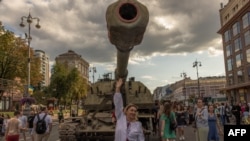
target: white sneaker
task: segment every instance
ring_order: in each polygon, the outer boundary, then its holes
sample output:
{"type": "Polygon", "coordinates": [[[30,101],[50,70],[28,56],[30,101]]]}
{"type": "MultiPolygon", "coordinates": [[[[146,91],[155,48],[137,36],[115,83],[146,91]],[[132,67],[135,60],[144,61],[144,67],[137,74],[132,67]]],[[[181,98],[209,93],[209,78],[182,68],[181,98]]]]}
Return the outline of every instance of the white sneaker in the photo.
{"type": "Polygon", "coordinates": [[[182,140],[185,140],[185,138],[186,137],[182,136],[182,140]]]}

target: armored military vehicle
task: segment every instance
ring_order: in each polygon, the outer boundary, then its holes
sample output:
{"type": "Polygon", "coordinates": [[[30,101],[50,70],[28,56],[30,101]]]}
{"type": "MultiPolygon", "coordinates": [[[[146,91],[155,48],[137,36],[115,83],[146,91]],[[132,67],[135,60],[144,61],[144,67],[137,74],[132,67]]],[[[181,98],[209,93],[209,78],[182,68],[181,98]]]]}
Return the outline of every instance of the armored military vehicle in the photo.
{"type": "Polygon", "coordinates": [[[74,120],[62,124],[59,131],[61,141],[69,141],[93,139],[104,139],[110,136],[114,136],[115,125],[112,121],[113,101],[113,96],[115,88],[115,83],[117,79],[122,78],[124,82],[124,84],[121,89],[125,107],[126,104],[132,103],[137,105],[139,113],[138,118],[142,123],[146,135],[151,134],[153,114],[150,114],[154,104],[152,95],[147,87],[141,82],[137,81],[136,82],[134,76],[127,81],[128,70],[127,69],[129,54],[133,47],[141,43],[149,18],[149,16],[147,8],[136,0],[119,0],[111,5],[107,8],[106,16],[109,41],[117,48],[117,66],[115,72],[115,77],[113,80],[109,74],[105,74],[104,77],[92,85],[83,105],[83,109],[86,110],[86,115],[79,117],[74,117],[74,120]]]}

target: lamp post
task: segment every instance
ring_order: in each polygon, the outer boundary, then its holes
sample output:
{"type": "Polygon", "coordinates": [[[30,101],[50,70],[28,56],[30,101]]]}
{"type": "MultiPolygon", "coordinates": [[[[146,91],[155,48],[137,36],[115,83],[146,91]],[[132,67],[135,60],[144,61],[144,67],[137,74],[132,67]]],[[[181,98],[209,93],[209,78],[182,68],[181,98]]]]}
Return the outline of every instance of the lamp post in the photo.
{"type": "Polygon", "coordinates": [[[193,68],[196,67],[197,75],[198,87],[198,91],[199,97],[203,98],[203,97],[200,92],[200,87],[199,76],[198,67],[201,67],[202,66],[200,61],[195,60],[197,61],[193,62],[193,68]]]}
{"type": "Polygon", "coordinates": [[[185,72],[183,72],[179,75],[182,77],[183,77],[183,84],[184,82],[183,90],[185,98],[184,100],[185,106],[186,104],[186,87],[185,82],[187,75],[185,72]]]}
{"type": "Polygon", "coordinates": [[[39,29],[40,28],[42,27],[39,24],[40,19],[36,17],[32,17],[29,11],[29,15],[26,17],[27,16],[23,16],[21,17],[21,21],[20,25],[21,27],[25,27],[25,26],[24,22],[25,18],[28,25],[28,34],[29,35],[25,34],[27,36],[28,42],[28,73],[27,88],[27,92],[24,96],[24,97],[28,97],[30,96],[29,92],[30,80],[30,60],[31,62],[30,55],[30,45],[32,38],[30,34],[31,30],[31,22],[32,24],[33,20],[37,20],[37,24],[34,26],[39,29]]]}
{"type": "Polygon", "coordinates": [[[94,83],[94,73],[96,73],[97,72],[96,67],[91,67],[89,71],[90,72],[92,72],[92,76],[93,80],[92,83],[94,83]]]}

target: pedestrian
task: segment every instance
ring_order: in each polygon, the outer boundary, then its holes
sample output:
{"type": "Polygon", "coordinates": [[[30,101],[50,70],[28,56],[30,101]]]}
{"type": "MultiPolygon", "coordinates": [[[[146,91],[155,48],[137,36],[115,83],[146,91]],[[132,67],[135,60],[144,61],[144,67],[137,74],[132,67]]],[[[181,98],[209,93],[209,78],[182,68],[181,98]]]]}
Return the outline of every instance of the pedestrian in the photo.
{"type": "Polygon", "coordinates": [[[58,117],[59,123],[63,122],[64,118],[64,115],[61,107],[60,110],[58,112],[58,117]]]}
{"type": "Polygon", "coordinates": [[[159,121],[157,117],[157,116],[159,109],[158,101],[156,101],[154,106],[152,110],[153,116],[154,114],[153,123],[153,134],[155,134],[156,136],[158,129],[159,125],[158,127],[159,121]]]}
{"type": "Polygon", "coordinates": [[[245,108],[245,112],[244,110],[242,118],[243,123],[245,123],[246,119],[247,120],[249,113],[249,109],[248,104],[245,108]]]}
{"type": "Polygon", "coordinates": [[[190,126],[194,121],[194,114],[193,110],[194,110],[192,106],[188,106],[188,112],[189,122],[188,122],[190,126]]]}
{"type": "Polygon", "coordinates": [[[225,109],[225,113],[226,111],[225,116],[226,122],[227,124],[230,123],[231,111],[231,106],[227,103],[226,102],[225,109]]]}
{"type": "Polygon", "coordinates": [[[222,129],[219,121],[217,116],[215,115],[214,110],[214,106],[212,105],[210,105],[208,111],[209,115],[208,113],[208,124],[209,128],[208,135],[208,141],[219,141],[219,134],[222,135],[223,133],[222,134],[222,129]]]}
{"type": "Polygon", "coordinates": [[[241,123],[241,104],[240,103],[238,104],[235,103],[232,108],[232,112],[235,117],[236,123],[236,125],[240,125],[241,123]]]}
{"type": "Polygon", "coordinates": [[[19,141],[20,131],[26,131],[26,128],[24,128],[23,129],[22,124],[20,120],[19,121],[20,113],[19,111],[15,111],[14,113],[14,117],[10,119],[9,120],[6,127],[5,136],[6,141],[19,141]]]}
{"type": "MultiPolygon", "coordinates": [[[[19,120],[21,121],[22,127],[23,128],[27,128],[28,123],[27,118],[27,116],[22,114],[24,113],[22,112],[20,112],[19,120]]],[[[22,132],[21,130],[21,134],[23,137],[24,141],[26,141],[26,133],[24,132],[27,132],[23,130],[22,132]]]]}
{"type": "Polygon", "coordinates": [[[34,133],[33,124],[35,116],[35,115],[34,111],[31,111],[29,116],[28,117],[28,131],[31,137],[31,140],[34,141],[34,133]]]}
{"type": "Polygon", "coordinates": [[[49,136],[52,130],[52,120],[51,116],[47,114],[47,108],[45,107],[41,107],[41,112],[35,116],[33,124],[33,127],[36,134],[36,141],[48,141],[49,136]],[[44,129],[44,127],[40,128],[39,126],[42,124],[39,124],[43,121],[45,121],[45,131],[38,131],[38,129],[44,129]]]}
{"type": "Polygon", "coordinates": [[[203,101],[202,99],[198,99],[197,102],[197,107],[195,113],[195,120],[196,126],[195,130],[196,136],[196,141],[207,141],[208,135],[208,129],[209,131],[208,124],[208,111],[203,105],[203,101]]]}
{"type": "Polygon", "coordinates": [[[167,101],[161,100],[159,103],[159,109],[157,113],[157,121],[159,122],[158,129],[158,135],[161,140],[161,120],[160,119],[162,114],[164,110],[164,103],[167,101]]]}
{"type": "Polygon", "coordinates": [[[183,106],[181,104],[177,104],[176,110],[175,112],[177,123],[177,132],[179,136],[179,140],[182,141],[180,140],[185,140],[184,133],[184,127],[186,124],[186,113],[183,106]]]}
{"type": "Polygon", "coordinates": [[[225,114],[226,114],[225,110],[226,112],[225,105],[222,101],[220,108],[219,106],[219,110],[221,122],[222,125],[225,125],[225,121],[226,117],[225,114]]]}
{"type": "Polygon", "coordinates": [[[175,114],[172,110],[172,108],[171,103],[168,102],[164,104],[164,108],[163,112],[161,116],[161,135],[162,141],[174,141],[176,137],[175,130],[176,129],[171,129],[170,126],[171,123],[174,122],[176,123],[176,119],[175,114]]]}
{"type": "Polygon", "coordinates": [[[123,99],[121,94],[120,89],[123,84],[123,80],[121,78],[116,81],[116,85],[114,97],[115,114],[117,121],[116,120],[115,137],[115,141],[144,141],[145,139],[141,122],[137,121],[137,111],[138,107],[137,106],[133,104],[128,104],[123,110],[123,99]]]}

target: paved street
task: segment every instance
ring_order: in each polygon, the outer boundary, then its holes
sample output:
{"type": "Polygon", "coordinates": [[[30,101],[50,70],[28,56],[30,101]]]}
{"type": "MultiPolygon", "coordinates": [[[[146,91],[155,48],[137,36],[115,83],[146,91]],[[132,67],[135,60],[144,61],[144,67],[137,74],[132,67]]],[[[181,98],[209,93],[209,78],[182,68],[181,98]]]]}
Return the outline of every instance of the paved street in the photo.
{"type": "MultiPolygon", "coordinates": [[[[186,127],[185,130],[185,139],[186,137],[185,141],[195,141],[195,136],[194,131],[192,127],[186,127]]],[[[54,123],[53,129],[49,139],[49,141],[60,141],[58,131],[58,124],[56,123],[54,123]]],[[[146,141],[159,141],[159,138],[157,136],[153,136],[153,135],[151,136],[146,138],[146,141]]],[[[114,138],[110,138],[106,141],[112,141],[113,139],[114,138]]],[[[31,141],[29,137],[27,138],[28,140],[26,141],[31,141]]],[[[224,141],[223,140],[222,136],[220,141],[224,141]]],[[[24,141],[21,137],[20,141],[24,141]]],[[[178,141],[178,138],[175,140],[178,141]]]]}

